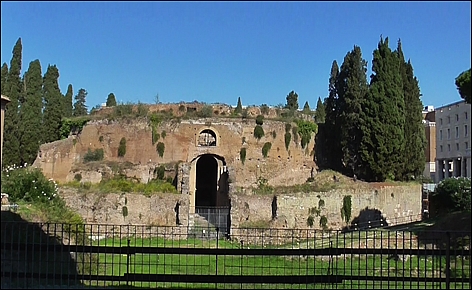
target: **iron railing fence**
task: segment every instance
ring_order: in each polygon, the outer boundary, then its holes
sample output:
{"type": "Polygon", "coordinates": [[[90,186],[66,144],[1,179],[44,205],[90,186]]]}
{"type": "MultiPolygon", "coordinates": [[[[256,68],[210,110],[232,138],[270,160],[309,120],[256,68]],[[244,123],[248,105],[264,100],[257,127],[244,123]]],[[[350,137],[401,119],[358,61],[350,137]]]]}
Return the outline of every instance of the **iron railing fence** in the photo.
{"type": "MultiPolygon", "coordinates": [[[[102,225],[38,224],[23,222],[5,222],[1,221],[1,288],[89,288],[117,287],[221,289],[358,289],[362,288],[379,289],[470,289],[471,282],[470,269],[470,232],[447,232],[375,230],[342,232],[338,231],[319,231],[311,229],[235,229],[229,239],[201,239],[191,235],[188,227],[163,227],[139,225],[102,225]]],[[[216,234],[221,235],[218,228],[216,234]]]]}

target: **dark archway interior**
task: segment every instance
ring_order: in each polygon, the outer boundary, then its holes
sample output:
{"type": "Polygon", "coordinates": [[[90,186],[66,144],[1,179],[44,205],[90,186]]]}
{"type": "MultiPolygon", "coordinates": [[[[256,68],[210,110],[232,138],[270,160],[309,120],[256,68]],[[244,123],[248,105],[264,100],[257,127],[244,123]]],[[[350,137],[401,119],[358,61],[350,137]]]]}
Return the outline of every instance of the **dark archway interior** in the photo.
{"type": "Polygon", "coordinates": [[[218,165],[216,159],[211,155],[203,155],[198,159],[196,167],[196,193],[195,206],[216,206],[217,192],[217,175],[218,165]]]}

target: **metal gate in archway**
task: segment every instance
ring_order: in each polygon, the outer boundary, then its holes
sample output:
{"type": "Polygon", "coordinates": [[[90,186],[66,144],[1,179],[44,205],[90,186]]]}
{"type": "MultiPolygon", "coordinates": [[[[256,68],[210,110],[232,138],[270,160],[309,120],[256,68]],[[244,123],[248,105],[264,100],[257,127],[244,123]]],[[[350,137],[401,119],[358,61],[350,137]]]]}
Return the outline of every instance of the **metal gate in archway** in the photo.
{"type": "Polygon", "coordinates": [[[190,213],[189,220],[189,225],[190,229],[189,233],[191,237],[209,239],[224,238],[229,237],[231,225],[230,212],[230,206],[223,206],[219,207],[213,206],[208,207],[202,206],[195,207],[194,214],[190,213]]]}

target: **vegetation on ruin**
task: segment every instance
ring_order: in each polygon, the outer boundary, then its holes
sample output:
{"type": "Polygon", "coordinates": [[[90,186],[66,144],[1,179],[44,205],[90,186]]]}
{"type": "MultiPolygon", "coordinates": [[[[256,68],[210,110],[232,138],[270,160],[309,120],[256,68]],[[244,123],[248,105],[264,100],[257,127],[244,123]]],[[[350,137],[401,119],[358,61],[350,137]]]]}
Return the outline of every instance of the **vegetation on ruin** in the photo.
{"type": "Polygon", "coordinates": [[[89,147],[88,150],[86,154],[84,154],[83,158],[83,162],[85,163],[93,161],[100,161],[104,159],[104,152],[103,148],[96,149],[92,151],[89,147]]]}
{"type": "Polygon", "coordinates": [[[272,146],[272,143],[271,142],[267,142],[263,145],[262,149],[262,153],[264,158],[267,158],[269,152],[272,146]]]}
{"type": "Polygon", "coordinates": [[[118,151],[118,157],[124,157],[126,153],[126,138],[124,137],[122,137],[119,144],[118,151]]]}
{"type": "Polygon", "coordinates": [[[160,157],[162,158],[164,154],[165,150],[165,144],[162,142],[158,142],[158,144],[156,146],[156,150],[159,156],[160,157]]]}
{"type": "Polygon", "coordinates": [[[242,164],[244,164],[246,159],[246,148],[241,148],[240,151],[240,157],[242,164]]]}

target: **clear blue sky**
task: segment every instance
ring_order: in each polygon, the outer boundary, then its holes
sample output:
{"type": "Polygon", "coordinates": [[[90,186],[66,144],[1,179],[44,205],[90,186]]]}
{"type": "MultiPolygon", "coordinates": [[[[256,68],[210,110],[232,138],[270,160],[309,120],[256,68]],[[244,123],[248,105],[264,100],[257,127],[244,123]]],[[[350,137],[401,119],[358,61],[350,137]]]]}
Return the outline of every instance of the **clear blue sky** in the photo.
{"type": "Polygon", "coordinates": [[[400,38],[405,56],[410,58],[421,89],[423,104],[439,106],[461,100],[454,83],[455,78],[463,71],[471,68],[471,2],[190,2],[19,2],[1,1],[1,62],[10,64],[14,44],[21,36],[23,47],[22,76],[31,61],[40,59],[44,75],[48,65],[56,64],[60,74],[59,82],[61,91],[65,94],[69,83],[73,85],[74,96],[81,87],[88,91],[87,103],[88,109],[105,102],[110,91],[114,93],[118,102],[153,103],[157,93],[161,102],[194,101],[235,105],[239,96],[244,105],[285,104],[288,93],[293,90],[298,93],[300,108],[307,100],[313,109],[319,96],[324,99],[328,93],[328,79],[333,59],[341,65],[344,57],[355,45],[360,46],[364,58],[368,63],[368,77],[371,73],[372,54],[382,35],[389,38],[390,48],[394,51],[400,38]]]}

